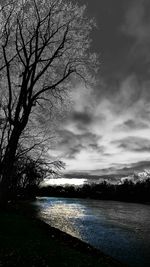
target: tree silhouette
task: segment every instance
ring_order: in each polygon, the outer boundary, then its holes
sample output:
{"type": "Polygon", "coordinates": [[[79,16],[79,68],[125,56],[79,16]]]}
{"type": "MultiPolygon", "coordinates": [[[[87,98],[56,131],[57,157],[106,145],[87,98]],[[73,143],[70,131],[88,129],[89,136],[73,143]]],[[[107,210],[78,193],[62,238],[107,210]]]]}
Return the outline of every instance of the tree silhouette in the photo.
{"type": "Polygon", "coordinates": [[[41,196],[52,196],[59,197],[57,196],[66,197],[70,197],[87,198],[103,200],[113,200],[130,202],[149,203],[150,203],[150,177],[148,176],[146,180],[140,181],[136,182],[138,183],[132,183],[134,182],[128,180],[124,180],[123,183],[119,184],[112,184],[108,182],[104,182],[88,184],[84,184],[83,186],[45,186],[41,187],[37,190],[37,194],[41,196]]]}
{"type": "Polygon", "coordinates": [[[0,147],[1,151],[0,158],[0,187],[1,185],[0,196],[1,201],[6,202],[10,183],[13,179],[13,170],[16,153],[20,138],[27,126],[28,122],[38,116],[41,107],[47,104],[52,109],[54,101],[62,100],[62,94],[71,87],[75,80],[80,78],[85,80],[90,77],[90,70],[94,68],[97,60],[95,55],[90,53],[90,40],[89,35],[94,25],[93,20],[86,19],[85,12],[85,8],[64,0],[9,0],[1,2],[0,19],[0,84],[1,88],[0,111],[0,147]]]}

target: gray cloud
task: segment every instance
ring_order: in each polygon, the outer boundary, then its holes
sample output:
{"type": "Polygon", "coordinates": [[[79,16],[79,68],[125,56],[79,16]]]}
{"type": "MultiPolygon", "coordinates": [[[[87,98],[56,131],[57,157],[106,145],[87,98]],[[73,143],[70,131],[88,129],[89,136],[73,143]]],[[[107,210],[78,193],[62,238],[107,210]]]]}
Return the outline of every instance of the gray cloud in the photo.
{"type": "Polygon", "coordinates": [[[112,142],[112,143],[117,145],[120,148],[124,150],[130,151],[141,152],[148,152],[146,151],[150,152],[150,139],[143,138],[131,136],[127,137],[126,138],[115,141],[112,142]]]}
{"type": "Polygon", "coordinates": [[[127,128],[132,129],[137,129],[148,128],[148,125],[145,123],[141,121],[127,120],[124,124],[127,128]]]}
{"type": "Polygon", "coordinates": [[[136,117],[134,120],[132,119],[127,120],[123,123],[117,126],[117,129],[125,131],[139,130],[142,129],[148,129],[149,127],[148,123],[142,121],[138,119],[136,121],[136,117]]]}
{"type": "Polygon", "coordinates": [[[87,112],[86,111],[82,112],[76,112],[78,111],[74,112],[73,112],[72,116],[72,120],[78,123],[78,122],[86,125],[90,124],[92,121],[92,114],[90,114],[87,112]]]}
{"type": "MultiPolygon", "coordinates": [[[[110,174],[118,175],[127,174],[138,168],[143,168],[148,164],[145,160],[150,158],[150,95],[150,65],[148,66],[150,59],[150,0],[117,0],[117,5],[110,0],[106,1],[105,0],[99,1],[94,0],[97,5],[98,19],[101,19],[98,10],[105,6],[104,13],[100,11],[105,19],[101,20],[103,29],[103,37],[99,31],[99,37],[95,36],[97,45],[103,38],[103,48],[105,51],[102,66],[101,64],[100,82],[95,88],[87,88],[82,84],[77,84],[71,93],[71,108],[67,118],[60,123],[58,133],[58,141],[57,150],[61,152],[62,159],[66,160],[66,164],[71,171],[73,179],[77,174],[74,170],[78,170],[82,178],[81,170],[92,170],[84,173],[90,177],[110,174]],[[113,20],[110,26],[110,19],[113,20]],[[107,8],[108,14],[105,11],[107,8]]],[[[96,5],[89,3],[94,10],[96,5]]]]}
{"type": "Polygon", "coordinates": [[[104,113],[104,118],[105,118],[103,122],[105,123],[108,112],[109,113],[120,115],[126,114],[128,111],[131,115],[125,120],[130,120],[135,121],[134,127],[137,128],[140,123],[142,128],[147,126],[143,124],[149,124],[150,118],[150,104],[149,106],[150,98],[150,81],[149,77],[146,79],[139,78],[135,73],[133,73],[126,77],[125,77],[116,83],[115,88],[105,82],[104,88],[97,89],[95,92],[97,93],[96,98],[97,102],[97,106],[101,107],[101,110],[99,107],[99,111],[104,113]]]}
{"type": "Polygon", "coordinates": [[[138,172],[150,169],[150,161],[141,161],[139,162],[135,162],[128,164],[123,164],[125,165],[120,164],[116,164],[116,167],[113,167],[104,169],[100,169],[92,171],[85,171],[69,172],[65,172],[64,175],[67,178],[84,178],[93,182],[96,180],[99,181],[105,180],[114,182],[121,181],[119,180],[123,177],[126,177],[127,175],[131,175],[135,172],[138,172]]]}
{"type": "Polygon", "coordinates": [[[150,20],[149,18],[150,4],[148,0],[133,0],[135,1],[131,1],[128,9],[126,15],[125,19],[125,23],[122,27],[123,32],[130,36],[135,38],[137,41],[141,43],[150,38],[150,31],[149,33],[150,27],[150,20]]]}
{"type": "Polygon", "coordinates": [[[90,145],[89,143],[89,148],[90,148],[94,151],[101,152],[99,153],[103,154],[105,150],[105,147],[104,146],[100,146],[96,143],[91,143],[90,145]]]}
{"type": "Polygon", "coordinates": [[[132,0],[134,1],[130,1],[125,17],[125,21],[121,28],[122,32],[129,38],[132,39],[132,45],[129,50],[128,57],[128,66],[130,66],[130,73],[131,71],[135,71],[140,75],[149,75],[149,68],[147,64],[150,62],[150,16],[149,18],[150,10],[150,1],[148,0],[132,0]]]}
{"type": "Polygon", "coordinates": [[[131,169],[131,170],[138,171],[146,169],[149,169],[150,167],[150,161],[139,161],[141,162],[136,162],[129,165],[131,166],[127,167],[131,169]]]}
{"type": "Polygon", "coordinates": [[[98,142],[98,141],[100,138],[100,137],[96,135],[89,132],[82,134],[76,134],[70,131],[66,130],[63,130],[58,132],[59,136],[58,145],[58,147],[62,152],[65,158],[70,159],[74,159],[79,152],[84,149],[86,150],[89,149],[100,151],[102,152],[103,151],[103,147],[99,147],[98,142]]]}
{"type": "Polygon", "coordinates": [[[69,148],[65,155],[65,157],[71,159],[75,159],[76,155],[79,153],[80,153],[80,151],[85,147],[80,144],[79,144],[77,145],[76,145],[72,147],[69,148]]]}

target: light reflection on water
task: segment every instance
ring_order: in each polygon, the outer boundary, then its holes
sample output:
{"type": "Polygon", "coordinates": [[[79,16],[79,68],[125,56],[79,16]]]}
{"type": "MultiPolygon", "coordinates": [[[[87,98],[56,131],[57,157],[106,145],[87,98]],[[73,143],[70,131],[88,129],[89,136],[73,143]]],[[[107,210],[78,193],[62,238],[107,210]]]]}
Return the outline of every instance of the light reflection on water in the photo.
{"type": "Polygon", "coordinates": [[[75,218],[77,219],[84,216],[84,210],[81,205],[72,204],[64,205],[65,204],[61,201],[56,201],[56,203],[50,203],[45,205],[45,203],[44,202],[43,208],[39,211],[38,216],[43,219],[52,226],[57,228],[80,239],[81,239],[80,233],[78,227],[76,227],[74,219],[75,218]]]}
{"type": "Polygon", "coordinates": [[[94,246],[101,249],[104,252],[118,259],[130,264],[131,266],[142,267],[149,266],[150,262],[150,206],[146,205],[126,203],[120,202],[79,199],[55,198],[38,198],[34,204],[38,209],[38,216],[53,227],[56,227],[63,231],[89,243],[94,246]]]}

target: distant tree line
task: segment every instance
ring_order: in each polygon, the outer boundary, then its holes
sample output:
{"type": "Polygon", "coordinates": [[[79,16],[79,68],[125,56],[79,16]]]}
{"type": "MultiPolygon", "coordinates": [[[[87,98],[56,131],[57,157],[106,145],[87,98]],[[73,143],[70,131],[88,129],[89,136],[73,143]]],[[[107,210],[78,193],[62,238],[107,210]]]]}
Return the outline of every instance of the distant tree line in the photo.
{"type": "Polygon", "coordinates": [[[132,202],[150,202],[150,178],[146,178],[148,179],[141,181],[136,182],[138,183],[131,182],[133,181],[126,180],[121,184],[111,184],[105,181],[98,184],[85,184],[81,187],[73,186],[52,186],[42,187],[38,189],[37,194],[40,196],[49,196],[66,197],[85,198],[89,198],[103,200],[114,200],[132,202]]]}

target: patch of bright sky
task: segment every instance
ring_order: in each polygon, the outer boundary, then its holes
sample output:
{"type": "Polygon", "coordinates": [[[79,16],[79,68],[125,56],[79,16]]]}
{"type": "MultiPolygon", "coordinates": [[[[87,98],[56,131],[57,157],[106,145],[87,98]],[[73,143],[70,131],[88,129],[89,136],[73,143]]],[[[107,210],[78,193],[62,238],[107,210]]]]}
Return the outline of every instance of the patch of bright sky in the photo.
{"type": "Polygon", "coordinates": [[[49,185],[74,185],[78,186],[83,185],[86,181],[86,179],[82,179],[81,177],[81,179],[75,178],[69,179],[71,178],[52,178],[48,180],[44,183],[46,184],[49,185]]]}

